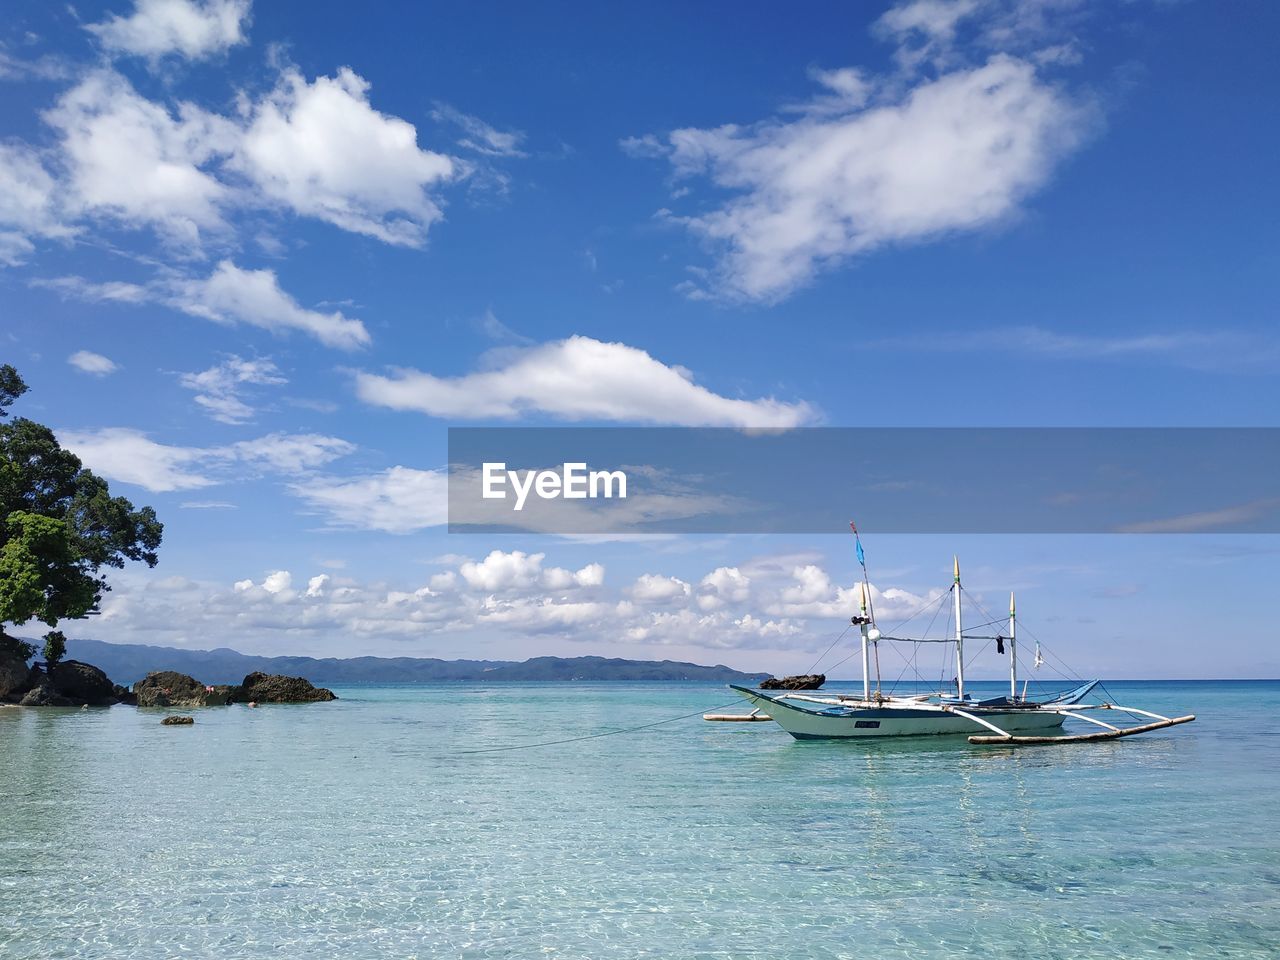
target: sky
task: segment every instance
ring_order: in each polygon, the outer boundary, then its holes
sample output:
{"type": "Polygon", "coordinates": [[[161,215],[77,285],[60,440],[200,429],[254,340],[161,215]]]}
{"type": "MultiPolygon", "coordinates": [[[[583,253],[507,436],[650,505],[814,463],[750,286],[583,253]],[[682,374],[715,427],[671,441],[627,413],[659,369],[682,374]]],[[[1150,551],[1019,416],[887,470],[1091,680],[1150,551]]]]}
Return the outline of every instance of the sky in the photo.
{"type": "MultiPolygon", "coordinates": [[[[549,654],[683,659],[781,673],[834,663],[852,651],[847,638],[819,662],[854,610],[858,570],[849,533],[626,538],[446,533],[445,463],[449,426],[975,427],[1277,426],[1279,240],[1277,7],[1267,2],[952,0],[858,3],[373,5],[129,0],[62,5],[15,0],[0,30],[0,344],[32,388],[13,411],[45,423],[118,493],[156,508],[166,528],[159,566],[115,572],[99,617],[63,626],[73,637],[274,654],[519,658],[549,654]]],[[[1195,532],[1153,535],[882,535],[863,538],[878,615],[888,628],[945,592],[956,553],[974,602],[999,614],[1016,588],[1021,622],[1078,675],[1121,677],[1280,677],[1272,599],[1280,559],[1275,536],[1195,532]]],[[[1006,664],[988,651],[969,674],[1000,677],[1006,664]]]]}

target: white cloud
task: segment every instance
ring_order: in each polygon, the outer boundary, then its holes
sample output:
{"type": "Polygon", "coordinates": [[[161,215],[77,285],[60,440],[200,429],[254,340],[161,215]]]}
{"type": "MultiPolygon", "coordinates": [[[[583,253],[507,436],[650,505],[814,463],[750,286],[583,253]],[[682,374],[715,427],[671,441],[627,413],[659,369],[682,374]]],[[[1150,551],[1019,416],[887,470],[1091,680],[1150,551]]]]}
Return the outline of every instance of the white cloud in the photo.
{"type": "Polygon", "coordinates": [[[274,594],[282,593],[291,587],[292,577],[289,571],[282,570],[273,572],[266,577],[262,584],[262,589],[269,593],[274,594]]]}
{"type": "Polygon", "coordinates": [[[219,263],[208,277],[167,278],[144,284],[115,281],[102,283],[75,276],[31,280],[33,286],[50,289],[62,296],[91,302],[160,303],[190,315],[225,324],[243,323],[276,333],[301,331],[332,347],[351,351],[367,345],[372,341],[362,321],[347,317],[339,311],[327,312],[305,308],[280,287],[275,271],[242,269],[227,259],[219,263]]]}
{"type": "Polygon", "coordinates": [[[600,563],[589,563],[574,573],[574,580],[578,586],[589,587],[603,586],[605,569],[600,563]]]}
{"type": "Polygon", "coordinates": [[[325,516],[331,526],[404,534],[447,523],[447,475],[445,471],[424,471],[401,466],[395,466],[378,474],[344,478],[320,477],[293,484],[290,489],[313,510],[325,516]]]}
{"type": "Polygon", "coordinates": [[[785,602],[795,604],[811,603],[828,597],[832,591],[832,584],[826,572],[816,564],[810,564],[795,568],[793,575],[797,583],[783,591],[782,597],[785,602]]]}
{"type": "Polygon", "coordinates": [[[637,158],[647,158],[651,159],[662,158],[668,155],[669,149],[666,143],[653,134],[646,134],[639,136],[630,136],[619,140],[619,148],[629,156],[637,158]]]}
{"type": "Polygon", "coordinates": [[[393,244],[421,246],[429,226],[441,217],[440,207],[428,190],[453,178],[457,172],[450,157],[418,148],[415,127],[405,120],[378,112],[368,103],[368,83],[346,67],[335,78],[321,77],[309,84],[297,70],[286,70],[276,90],[256,106],[232,166],[249,176],[266,196],[303,215],[316,217],[350,231],[365,234],[393,244]]]}
{"type": "Polygon", "coordinates": [[[253,440],[243,441],[216,450],[240,463],[267,469],[273,472],[288,474],[300,474],[318,468],[355,451],[355,445],[339,438],[315,434],[293,434],[273,433],[253,440]]]}
{"type": "Polygon", "coordinates": [[[926,67],[942,70],[963,61],[966,50],[1016,52],[1040,64],[1073,64],[1079,61],[1079,51],[1073,31],[1076,24],[1090,12],[1087,0],[907,0],[886,11],[873,26],[873,33],[885,40],[896,44],[895,59],[908,72],[926,67]]]}
{"type": "Polygon", "coordinates": [[[35,278],[28,282],[31,286],[54,291],[64,298],[71,298],[95,303],[109,302],[137,304],[147,302],[153,295],[147,286],[123,281],[95,282],[77,276],[64,276],[50,279],[35,278]]]}
{"type": "Polygon", "coordinates": [[[85,350],[81,350],[74,353],[68,357],[68,363],[82,372],[97,376],[104,376],[115,372],[120,368],[115,362],[100,354],[85,350]]]}
{"type": "Polygon", "coordinates": [[[251,419],[255,411],[242,398],[242,388],[246,385],[280,385],[288,382],[269,358],[244,359],[238,356],[230,356],[221,363],[200,372],[180,374],[179,382],[185,387],[196,392],[195,401],[215,420],[229,424],[241,424],[251,419]]]}
{"type": "Polygon", "coordinates": [[[467,561],[460,566],[459,573],[469,586],[488,592],[494,592],[515,588],[527,588],[540,582],[542,573],[541,564],[546,554],[540,553],[529,555],[517,550],[509,553],[494,549],[481,562],[467,561]]]}
{"type": "Polygon", "coordinates": [[[746,602],[750,595],[750,578],[744,574],[736,567],[720,567],[706,575],[700,582],[697,600],[700,609],[707,611],[713,610],[729,604],[740,604],[746,602]]]}
{"type": "Polygon", "coordinates": [[[130,54],[154,60],[173,52],[193,61],[223,52],[247,41],[244,31],[249,17],[250,0],[136,0],[134,11],[128,16],[113,15],[101,23],[86,25],[109,51],[130,54]]]}
{"type": "MultiPolygon", "coordinates": [[[[750,127],[676,130],[669,137],[670,158],[680,176],[703,174],[735,195],[712,212],[676,219],[720,249],[721,259],[710,292],[736,298],[774,301],[808,282],[819,270],[885,245],[921,241],[1000,222],[1015,213],[1021,200],[1046,182],[1056,162],[1081,141],[1086,114],[1055,87],[1040,81],[1031,63],[999,54],[980,67],[958,70],[918,84],[904,95],[865,107],[857,101],[835,114],[825,98],[819,110],[750,127]]],[[[707,288],[690,288],[695,295],[707,295],[707,288]]]]}
{"type": "Polygon", "coordinates": [[[560,591],[586,587],[600,587],[604,581],[604,567],[597,563],[588,564],[575,572],[561,567],[543,568],[544,553],[528,554],[519,550],[508,552],[494,549],[482,561],[462,560],[456,574],[452,571],[436,575],[430,582],[430,587],[443,591],[455,589],[460,581],[468,588],[486,593],[501,593],[538,588],[560,591]]]}
{"type": "Polygon", "coordinates": [[[9,230],[0,230],[0,265],[16,266],[25,262],[34,250],[34,245],[29,237],[21,232],[9,230]]]}
{"type": "Polygon", "coordinates": [[[750,579],[736,567],[719,567],[704,577],[700,583],[700,587],[710,590],[729,601],[736,602],[744,602],[749,595],[750,579]]]}
{"type": "Polygon", "coordinates": [[[613,609],[611,604],[592,601],[557,600],[549,597],[525,598],[503,598],[487,596],[476,611],[476,621],[488,626],[512,626],[530,634],[576,632],[604,622],[613,609]]]}
{"type": "Polygon", "coordinates": [[[458,142],[459,146],[483,155],[493,157],[522,157],[527,156],[520,148],[525,135],[520,131],[501,131],[480,119],[462,112],[446,104],[437,103],[431,114],[432,118],[438,122],[454,124],[462,130],[463,136],[458,142]]]}
{"type": "Polygon", "coordinates": [[[0,143],[0,264],[14,266],[24,261],[34,249],[32,238],[67,238],[75,232],[63,222],[57,197],[57,184],[34,151],[24,145],[0,143]]]}
{"type": "MultiPolygon", "coordinates": [[[[859,583],[842,586],[834,585],[826,570],[816,564],[806,564],[793,567],[790,584],[774,591],[761,605],[765,614],[795,619],[846,620],[860,609],[862,595],[859,583]]],[[[880,623],[902,620],[941,598],[945,591],[933,590],[922,596],[897,588],[889,588],[882,591],[872,584],[867,598],[880,623]]]]}
{"type": "MultiPolygon", "coordinates": [[[[58,177],[46,171],[27,146],[7,147],[0,160],[0,224],[16,218],[21,229],[0,232],[0,249],[10,261],[29,253],[32,235],[63,236],[78,217],[105,217],[132,228],[155,227],[174,253],[199,258],[209,238],[230,241],[229,212],[245,208],[282,208],[396,245],[421,246],[431,225],[443,216],[436,188],[466,177],[471,169],[446,155],[418,147],[416,128],[406,120],[377,111],[368,100],[369,84],[349,69],[309,82],[292,67],[282,70],[277,86],[257,102],[243,94],[237,115],[223,116],[182,101],[172,105],[143,97],[121,74],[107,67],[91,71],[42,115],[58,136],[58,177]]],[[[476,148],[515,155],[513,135],[475,127],[476,148]]],[[[149,4],[178,10],[189,4],[149,4]]]]}
{"type": "Polygon", "coordinates": [[[1058,163],[1081,143],[1092,121],[1092,109],[1037,72],[1073,61],[1071,37],[1063,34],[1080,0],[914,0],[894,6],[877,21],[873,32],[897,46],[898,71],[877,77],[855,67],[811,71],[821,90],[804,103],[787,107],[778,116],[754,124],[678,129],[664,136],[629,137],[620,144],[631,156],[668,157],[678,178],[704,177],[730,196],[711,209],[684,216],[664,210],[661,215],[704,239],[717,256],[716,269],[680,286],[692,297],[776,301],[811,281],[818,272],[885,246],[921,242],[1000,223],[1018,214],[1023,201],[1046,183],[1058,163]]]}
{"type": "Polygon", "coordinates": [[[172,284],[171,304],[189,314],[224,323],[245,323],[275,332],[294,330],[306,332],[328,346],[349,350],[367,345],[371,339],[361,320],[348,318],[338,311],[327,313],[304,308],[280,287],[274,270],[243,270],[228,260],[223,260],[208,278],[176,281],[172,284]]]}
{"type": "Polygon", "coordinates": [[[634,601],[645,603],[662,603],[689,597],[691,593],[690,584],[676,577],[651,574],[644,574],[637,579],[628,592],[634,601]]]}
{"type": "MultiPolygon", "coordinates": [[[[230,634],[261,639],[265,652],[280,652],[281,637],[288,636],[291,650],[326,655],[349,653],[351,638],[359,638],[361,649],[378,655],[473,656],[486,643],[497,655],[610,651],[612,655],[654,658],[653,647],[662,647],[663,655],[711,663],[706,651],[769,651],[770,660],[789,662],[796,673],[810,664],[849,623],[832,587],[828,596],[811,599],[808,613],[782,613],[782,593],[798,583],[786,558],[715,569],[704,577],[652,573],[652,582],[667,581],[666,602],[641,602],[633,598],[634,582],[611,590],[603,586],[603,569],[593,565],[576,571],[574,585],[563,582],[567,566],[549,566],[545,554],[495,550],[480,558],[454,556],[437,558],[447,568],[416,581],[368,582],[349,575],[272,568],[254,569],[231,586],[182,582],[163,586],[147,575],[122,570],[94,628],[104,638],[155,637],[149,642],[172,642],[182,636],[198,647],[206,636],[230,634]],[[712,611],[699,609],[691,584],[719,584],[727,605],[712,611]],[[754,597],[745,595],[743,581],[749,568],[754,597]]],[[[875,592],[878,613],[889,622],[902,611],[915,612],[921,598],[893,588],[875,592]]],[[[856,650],[856,637],[850,637],[833,655],[832,662],[856,650]]],[[[733,663],[748,670],[762,665],[749,659],[733,663]]],[[[927,600],[945,599],[945,591],[936,591],[927,600]]]]}
{"type": "Polygon", "coordinates": [[[588,419],[695,426],[789,427],[813,421],[817,412],[805,402],[787,403],[770,398],[746,400],[727,398],[695,383],[689,370],[663,364],[644,351],[621,343],[607,343],[576,335],[568,339],[497,354],[506,364],[460,377],[444,378],[413,370],[396,370],[392,376],[357,373],[357,394],[367,403],[451,418],[507,418],[540,413],[568,420],[588,419]]]}
{"type": "Polygon", "coordinates": [[[135,484],[153,492],[195,489],[212,485],[218,482],[195,469],[205,457],[205,452],[196,448],[165,445],[152,440],[139,431],[127,428],[107,428],[94,432],[60,431],[58,435],[60,442],[78,456],[89,468],[111,480],[135,484]]]}
{"type": "Polygon", "coordinates": [[[220,207],[229,200],[229,189],[202,166],[234,151],[238,135],[233,123],[187,103],[179,104],[176,117],[168,109],[139,95],[124,77],[107,69],[93,72],[63,96],[43,117],[61,137],[61,159],[67,170],[67,205],[76,212],[113,218],[128,226],[153,226],[171,241],[198,252],[203,234],[227,229],[220,207]]]}
{"type": "Polygon", "coordinates": [[[319,435],[272,434],[257,439],[219,447],[188,447],[163,444],[134,429],[114,427],[91,431],[58,431],[59,441],[78,456],[86,466],[110,480],[135,484],[153,492],[197,489],[233,480],[242,480],[259,472],[297,475],[324,465],[353,451],[353,445],[341,439],[319,435]]]}
{"type": "Polygon", "coordinates": [[[60,55],[46,54],[30,59],[25,59],[9,54],[0,43],[0,80],[13,81],[39,80],[60,81],[68,79],[75,71],[73,64],[66,58],[60,55]]]}
{"type": "Polygon", "coordinates": [[[958,23],[978,8],[980,0],[913,0],[893,7],[883,15],[877,23],[882,29],[898,34],[918,32],[931,39],[953,40],[958,23]]]}
{"type": "Polygon", "coordinates": [[[983,5],[982,0],[912,0],[894,7],[882,15],[875,25],[876,32],[901,42],[897,54],[899,61],[912,67],[928,57],[941,58],[955,41],[957,30],[962,21],[970,17],[983,5]]]}
{"type": "Polygon", "coordinates": [[[491,340],[500,343],[526,345],[532,343],[531,339],[516,332],[498,318],[491,307],[473,321],[478,330],[491,340]]]}

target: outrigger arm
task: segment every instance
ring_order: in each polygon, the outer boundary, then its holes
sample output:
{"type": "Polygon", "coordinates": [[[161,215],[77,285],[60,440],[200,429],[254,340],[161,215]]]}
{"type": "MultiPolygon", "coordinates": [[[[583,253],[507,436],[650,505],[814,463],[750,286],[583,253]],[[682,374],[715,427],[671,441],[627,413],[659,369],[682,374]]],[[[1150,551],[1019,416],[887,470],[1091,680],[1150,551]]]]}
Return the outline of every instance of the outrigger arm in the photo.
{"type": "MultiPolygon", "coordinates": [[[[987,738],[1001,740],[1018,739],[1011,734],[994,724],[977,715],[952,706],[944,706],[944,711],[952,713],[979,724],[992,730],[1000,736],[993,738],[987,738]]],[[[970,741],[973,742],[974,738],[970,736],[970,741]]]]}
{"type": "MultiPolygon", "coordinates": [[[[1075,710],[1062,709],[1055,711],[1065,716],[1087,721],[1106,728],[1106,730],[1088,734],[1046,736],[1017,736],[1002,732],[999,736],[985,735],[973,735],[968,738],[969,743],[984,745],[1053,744],[1058,743],[1091,742],[1121,738],[1191,722],[1196,719],[1195,714],[1171,718],[1139,709],[1104,703],[1097,705],[1097,709],[1117,710],[1126,713],[1154,718],[1154,722],[1126,728],[1120,728],[1084,715],[1075,710]]],[[[971,715],[967,718],[977,721],[990,728],[995,729],[993,724],[983,722],[977,717],[971,715]]],[[[953,713],[965,714],[952,708],[953,713]]]]}

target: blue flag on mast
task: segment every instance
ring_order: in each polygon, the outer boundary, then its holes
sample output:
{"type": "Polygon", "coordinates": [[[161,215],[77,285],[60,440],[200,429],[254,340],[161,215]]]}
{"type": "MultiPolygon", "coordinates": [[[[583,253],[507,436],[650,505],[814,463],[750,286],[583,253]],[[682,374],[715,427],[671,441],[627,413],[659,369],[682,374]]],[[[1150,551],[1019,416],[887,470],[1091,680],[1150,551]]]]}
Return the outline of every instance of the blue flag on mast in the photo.
{"type": "Polygon", "coordinates": [[[865,571],[865,554],[854,522],[850,520],[850,527],[855,536],[856,554],[858,561],[865,571]]]}

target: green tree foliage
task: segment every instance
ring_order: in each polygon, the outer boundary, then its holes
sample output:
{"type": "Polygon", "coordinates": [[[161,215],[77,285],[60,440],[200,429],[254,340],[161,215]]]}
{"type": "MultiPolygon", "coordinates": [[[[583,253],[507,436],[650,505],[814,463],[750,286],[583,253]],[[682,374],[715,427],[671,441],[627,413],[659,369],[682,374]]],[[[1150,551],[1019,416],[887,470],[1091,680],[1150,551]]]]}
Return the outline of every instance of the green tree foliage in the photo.
{"type": "Polygon", "coordinates": [[[45,660],[47,672],[51,675],[66,653],[66,637],[61,631],[53,630],[44,635],[43,655],[45,660]]]}
{"type": "MultiPolygon", "coordinates": [[[[121,568],[128,559],[155,566],[163,528],[150,506],[137,509],[125,498],[111,496],[106,482],[84,467],[76,456],[61,448],[51,429],[23,417],[0,422],[0,569],[0,623],[20,624],[35,619],[54,627],[61,619],[84,617],[97,608],[103,592],[109,589],[102,568],[121,568]]],[[[28,389],[13,367],[0,365],[0,414],[28,389]]]]}
{"type": "Polygon", "coordinates": [[[0,632],[0,658],[12,659],[29,660],[36,654],[36,647],[30,643],[0,632]]]}
{"type": "Polygon", "coordinates": [[[0,365],[0,418],[7,416],[7,408],[27,390],[27,386],[14,367],[8,364],[0,365]]]}

